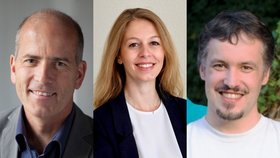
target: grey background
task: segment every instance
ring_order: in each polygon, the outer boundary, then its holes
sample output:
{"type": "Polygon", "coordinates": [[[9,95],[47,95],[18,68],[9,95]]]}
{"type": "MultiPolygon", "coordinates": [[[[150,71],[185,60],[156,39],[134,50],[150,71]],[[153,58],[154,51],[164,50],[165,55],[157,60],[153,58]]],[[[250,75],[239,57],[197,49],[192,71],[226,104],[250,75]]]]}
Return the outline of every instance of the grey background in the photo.
{"type": "Polygon", "coordinates": [[[39,10],[42,8],[51,8],[59,10],[69,15],[79,23],[83,31],[85,40],[84,59],[87,63],[87,70],[85,78],[81,88],[75,91],[74,100],[81,109],[88,115],[92,117],[93,113],[93,109],[92,105],[93,95],[93,48],[92,43],[93,45],[93,4],[92,0],[0,0],[0,68],[0,110],[21,105],[16,93],[14,85],[10,82],[10,75],[9,60],[10,54],[13,54],[14,52],[15,37],[18,26],[24,18],[28,16],[35,11],[39,10]]]}

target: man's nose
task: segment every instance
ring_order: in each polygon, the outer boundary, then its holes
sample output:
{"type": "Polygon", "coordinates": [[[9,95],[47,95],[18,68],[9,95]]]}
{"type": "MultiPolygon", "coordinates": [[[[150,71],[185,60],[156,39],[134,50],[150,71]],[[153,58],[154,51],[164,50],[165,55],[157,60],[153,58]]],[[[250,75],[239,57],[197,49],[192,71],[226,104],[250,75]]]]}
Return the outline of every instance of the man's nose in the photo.
{"type": "Polygon", "coordinates": [[[54,69],[49,63],[45,62],[41,62],[35,69],[34,75],[35,80],[41,83],[51,83],[53,79],[54,74],[54,70],[52,69],[54,69]]]}
{"type": "Polygon", "coordinates": [[[239,80],[239,75],[237,70],[235,69],[229,69],[226,74],[224,81],[224,84],[231,88],[238,86],[239,82],[238,84],[239,80]]]}

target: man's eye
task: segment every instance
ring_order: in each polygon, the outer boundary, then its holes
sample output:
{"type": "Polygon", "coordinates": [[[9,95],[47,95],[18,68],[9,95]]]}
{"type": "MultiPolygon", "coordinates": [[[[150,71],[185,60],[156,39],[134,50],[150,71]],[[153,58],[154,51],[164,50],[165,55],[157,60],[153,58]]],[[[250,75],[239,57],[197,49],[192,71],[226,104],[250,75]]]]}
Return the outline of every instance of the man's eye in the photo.
{"type": "Polygon", "coordinates": [[[30,63],[34,63],[34,59],[26,59],[25,62],[30,63]]]}
{"type": "Polygon", "coordinates": [[[254,69],[250,66],[242,66],[241,69],[243,72],[250,72],[254,69]]]}
{"type": "Polygon", "coordinates": [[[34,59],[26,59],[25,58],[24,63],[29,64],[35,64],[36,62],[36,60],[34,59]]]}
{"type": "Polygon", "coordinates": [[[130,44],[129,45],[130,48],[138,47],[140,45],[137,43],[132,43],[130,44]]]}
{"type": "Polygon", "coordinates": [[[221,71],[227,68],[226,67],[224,64],[214,64],[213,67],[215,70],[221,71]]]}
{"type": "Polygon", "coordinates": [[[66,66],[66,64],[62,62],[58,62],[55,64],[59,67],[66,66]]]}

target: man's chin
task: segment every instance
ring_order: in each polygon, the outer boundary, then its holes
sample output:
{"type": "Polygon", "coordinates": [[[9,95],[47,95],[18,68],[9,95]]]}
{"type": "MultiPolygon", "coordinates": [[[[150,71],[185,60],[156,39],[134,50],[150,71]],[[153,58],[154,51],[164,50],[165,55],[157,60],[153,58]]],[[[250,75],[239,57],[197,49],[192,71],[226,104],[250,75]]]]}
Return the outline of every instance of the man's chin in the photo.
{"type": "Polygon", "coordinates": [[[222,111],[218,109],[217,108],[216,113],[220,118],[224,120],[231,121],[237,120],[242,118],[244,114],[244,112],[235,113],[231,112],[222,112],[222,111]]]}

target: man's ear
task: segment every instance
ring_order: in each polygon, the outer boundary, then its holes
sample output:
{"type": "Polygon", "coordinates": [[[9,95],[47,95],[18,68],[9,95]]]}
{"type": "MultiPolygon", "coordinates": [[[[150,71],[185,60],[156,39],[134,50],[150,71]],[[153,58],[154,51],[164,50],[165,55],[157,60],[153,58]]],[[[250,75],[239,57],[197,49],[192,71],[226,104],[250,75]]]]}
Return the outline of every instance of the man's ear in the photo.
{"type": "Polygon", "coordinates": [[[16,70],[15,66],[16,60],[14,55],[10,55],[10,75],[11,81],[14,85],[16,82],[16,70]]]}
{"type": "Polygon", "coordinates": [[[263,75],[262,85],[266,85],[269,80],[270,72],[270,68],[267,68],[269,69],[265,71],[263,75]]]}
{"type": "Polygon", "coordinates": [[[87,67],[87,65],[85,61],[81,61],[78,66],[78,72],[75,84],[75,88],[78,89],[80,88],[84,79],[87,67]]]}
{"type": "Polygon", "coordinates": [[[204,69],[206,69],[204,65],[202,63],[199,67],[199,71],[200,77],[202,80],[205,80],[205,76],[206,72],[205,73],[206,70],[204,69]]]}

